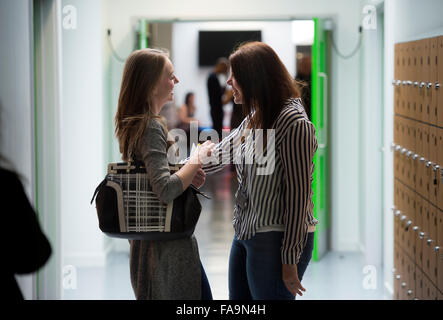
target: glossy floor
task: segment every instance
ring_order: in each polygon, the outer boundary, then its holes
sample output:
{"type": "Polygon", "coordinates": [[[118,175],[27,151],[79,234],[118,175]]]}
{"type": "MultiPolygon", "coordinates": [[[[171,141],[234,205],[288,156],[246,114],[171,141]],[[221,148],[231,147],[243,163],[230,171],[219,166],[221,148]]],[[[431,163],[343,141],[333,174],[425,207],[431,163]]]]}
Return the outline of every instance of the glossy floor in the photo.
{"type": "MultiPolygon", "coordinates": [[[[211,196],[212,200],[201,199],[203,210],[195,233],[199,244],[200,255],[210,283],[214,298],[218,300],[228,299],[228,258],[233,235],[232,220],[234,195],[237,185],[234,177],[228,167],[221,172],[208,177],[205,186],[201,189],[211,196]]],[[[303,285],[307,290],[304,296],[296,299],[331,299],[335,300],[348,299],[352,300],[365,299],[388,299],[392,298],[385,292],[382,278],[383,270],[370,270],[375,277],[368,281],[362,254],[357,252],[330,252],[317,262],[311,262],[306,271],[303,281],[303,285]]],[[[64,299],[135,299],[129,277],[129,257],[128,252],[108,252],[105,266],[92,268],[77,268],[77,287],[64,290],[64,299]]]]}

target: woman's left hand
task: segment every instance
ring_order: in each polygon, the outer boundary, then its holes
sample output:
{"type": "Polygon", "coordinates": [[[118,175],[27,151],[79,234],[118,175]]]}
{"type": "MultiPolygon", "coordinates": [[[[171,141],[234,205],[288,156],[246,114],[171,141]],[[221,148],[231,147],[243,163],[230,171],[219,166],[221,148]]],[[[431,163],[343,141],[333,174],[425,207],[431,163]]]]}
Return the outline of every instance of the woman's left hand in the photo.
{"type": "Polygon", "coordinates": [[[306,290],[301,284],[298,277],[297,266],[296,264],[283,264],[282,267],[282,275],[283,281],[286,287],[295,297],[298,293],[298,295],[303,296],[302,291],[306,291],[306,290]]]}
{"type": "Polygon", "coordinates": [[[195,175],[193,179],[191,184],[195,186],[197,188],[199,188],[205,183],[205,179],[206,175],[204,171],[200,168],[195,175]]]}

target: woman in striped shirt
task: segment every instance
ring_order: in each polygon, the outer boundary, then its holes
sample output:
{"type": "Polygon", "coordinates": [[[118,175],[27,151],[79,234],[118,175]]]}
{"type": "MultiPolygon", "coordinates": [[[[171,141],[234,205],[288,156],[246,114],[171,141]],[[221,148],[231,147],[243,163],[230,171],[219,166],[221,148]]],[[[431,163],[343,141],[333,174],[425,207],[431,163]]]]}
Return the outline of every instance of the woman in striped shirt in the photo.
{"type": "Polygon", "coordinates": [[[294,299],[297,294],[302,295],[301,279],[312,255],[315,226],[318,222],[313,216],[312,188],[311,187],[314,167],[313,158],[317,148],[317,143],[314,125],[309,121],[301,103],[299,89],[279,58],[272,48],[262,42],[252,42],[241,45],[230,57],[231,73],[228,83],[233,89],[235,103],[241,104],[246,117],[238,128],[216,146],[214,153],[217,161],[202,167],[208,175],[222,169],[225,164],[234,162],[236,166],[239,188],[236,194],[236,202],[233,222],[235,234],[231,249],[229,265],[229,295],[232,300],[247,299],[294,299]]]}

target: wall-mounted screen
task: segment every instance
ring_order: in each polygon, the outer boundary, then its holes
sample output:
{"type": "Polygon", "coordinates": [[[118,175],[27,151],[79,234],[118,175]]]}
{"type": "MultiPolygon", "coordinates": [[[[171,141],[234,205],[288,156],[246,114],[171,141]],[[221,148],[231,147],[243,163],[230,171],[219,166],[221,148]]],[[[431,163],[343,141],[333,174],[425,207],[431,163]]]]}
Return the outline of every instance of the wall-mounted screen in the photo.
{"type": "Polygon", "coordinates": [[[261,41],[261,31],[199,31],[199,66],[213,66],[218,58],[223,57],[228,58],[236,46],[241,43],[247,41],[261,41]]]}

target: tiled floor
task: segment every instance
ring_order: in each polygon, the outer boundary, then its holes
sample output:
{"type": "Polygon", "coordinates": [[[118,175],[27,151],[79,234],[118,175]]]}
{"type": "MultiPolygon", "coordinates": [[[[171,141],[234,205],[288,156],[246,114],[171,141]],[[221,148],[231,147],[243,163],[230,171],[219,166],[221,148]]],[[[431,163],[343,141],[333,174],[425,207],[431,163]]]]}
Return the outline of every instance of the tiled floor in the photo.
{"type": "MultiPolygon", "coordinates": [[[[228,258],[233,235],[233,229],[231,223],[233,211],[233,195],[236,189],[236,183],[228,167],[223,172],[207,177],[207,181],[202,190],[212,196],[212,200],[201,199],[203,210],[195,233],[198,240],[201,258],[211,285],[214,299],[228,299],[228,258]]],[[[383,270],[377,270],[376,289],[366,289],[364,284],[365,276],[363,272],[364,265],[362,253],[354,252],[330,252],[318,262],[311,262],[303,278],[303,285],[307,290],[304,296],[296,299],[309,299],[313,300],[322,299],[348,299],[352,300],[365,299],[391,299],[389,295],[385,293],[382,278],[383,270]]],[[[129,278],[129,259],[128,252],[110,252],[107,257],[106,266],[101,268],[78,268],[77,273],[77,289],[64,289],[64,299],[134,299],[133,293],[129,278]]]]}

